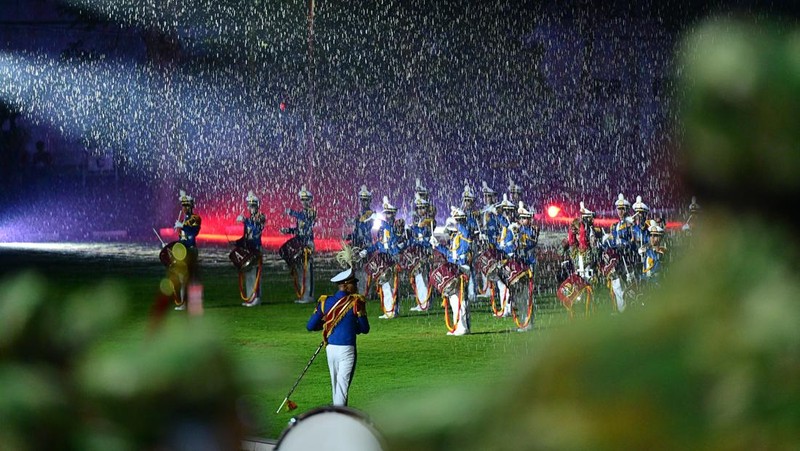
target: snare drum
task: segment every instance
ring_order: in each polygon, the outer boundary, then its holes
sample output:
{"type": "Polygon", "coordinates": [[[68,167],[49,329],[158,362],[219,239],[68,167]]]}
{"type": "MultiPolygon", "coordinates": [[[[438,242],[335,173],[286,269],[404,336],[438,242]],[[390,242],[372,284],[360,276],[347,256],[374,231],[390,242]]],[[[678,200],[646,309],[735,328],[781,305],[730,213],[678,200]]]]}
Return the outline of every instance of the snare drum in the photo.
{"type": "Polygon", "coordinates": [[[295,265],[300,259],[302,255],[304,247],[299,237],[295,236],[284,243],[279,249],[279,256],[290,266],[295,265]]]}
{"type": "Polygon", "coordinates": [[[186,257],[187,252],[185,246],[178,241],[174,241],[165,245],[160,252],[159,257],[161,262],[164,266],[168,267],[177,261],[184,260],[186,257]],[[176,244],[181,244],[176,248],[175,246],[176,244]]]}
{"type": "Polygon", "coordinates": [[[414,245],[416,246],[410,246],[398,255],[398,265],[402,271],[406,271],[413,272],[427,259],[427,255],[426,251],[423,247],[414,245]]]}
{"type": "Polygon", "coordinates": [[[365,266],[365,273],[374,280],[378,280],[382,276],[394,265],[394,262],[389,254],[380,252],[374,252],[369,258],[365,266]]]}
{"type": "Polygon", "coordinates": [[[252,266],[257,264],[260,256],[258,251],[236,246],[229,254],[229,258],[235,267],[240,271],[246,271],[252,266]]]}
{"type": "Polygon", "coordinates": [[[479,254],[475,259],[474,264],[475,270],[489,279],[496,280],[499,275],[500,264],[503,258],[502,254],[496,249],[490,247],[479,254]]]}
{"type": "Polygon", "coordinates": [[[511,286],[522,280],[529,275],[528,271],[529,267],[520,261],[512,259],[508,259],[503,267],[503,276],[507,284],[511,286]]]}
{"type": "Polygon", "coordinates": [[[288,426],[281,434],[275,447],[275,451],[303,451],[316,450],[349,451],[353,450],[366,451],[380,451],[384,449],[382,439],[370,422],[361,412],[351,408],[339,406],[329,406],[311,410],[291,419],[288,426]]]}
{"type": "Polygon", "coordinates": [[[584,289],[588,286],[585,280],[575,273],[573,273],[565,280],[560,285],[556,293],[558,298],[568,309],[571,308],[576,299],[580,296],[584,289]]]}
{"type": "Polygon", "coordinates": [[[460,273],[458,266],[449,262],[439,265],[438,267],[431,271],[429,278],[429,284],[434,286],[440,293],[444,295],[446,291],[454,290],[454,283],[458,281],[460,273]]]}

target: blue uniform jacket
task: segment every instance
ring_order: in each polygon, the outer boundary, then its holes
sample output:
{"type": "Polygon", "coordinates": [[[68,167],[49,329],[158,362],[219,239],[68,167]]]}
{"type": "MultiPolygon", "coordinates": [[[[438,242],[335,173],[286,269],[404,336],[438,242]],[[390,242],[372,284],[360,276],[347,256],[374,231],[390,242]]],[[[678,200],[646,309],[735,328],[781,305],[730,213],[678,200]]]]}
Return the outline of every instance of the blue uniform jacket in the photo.
{"type": "Polygon", "coordinates": [[[470,259],[470,250],[471,240],[465,236],[469,233],[464,225],[458,224],[458,230],[451,239],[450,246],[449,248],[439,244],[435,249],[447,257],[448,262],[460,265],[465,265],[470,259]]]}
{"type": "Polygon", "coordinates": [[[243,226],[244,228],[242,237],[236,241],[237,245],[242,246],[248,249],[255,250],[260,252],[262,245],[261,241],[265,220],[265,214],[259,213],[254,216],[248,217],[244,219],[243,226]]]}
{"type": "Polygon", "coordinates": [[[377,241],[366,249],[369,254],[377,250],[377,252],[386,253],[393,256],[398,254],[399,250],[397,246],[397,235],[395,232],[393,224],[383,220],[377,234],[377,241]]]}
{"type": "Polygon", "coordinates": [[[356,218],[353,232],[348,237],[352,246],[362,249],[368,248],[372,243],[372,234],[371,236],[373,221],[373,209],[367,209],[362,211],[361,215],[357,218],[356,218]]]}
{"type": "MultiPolygon", "coordinates": [[[[363,297],[360,300],[356,301],[344,316],[340,322],[334,327],[328,338],[328,344],[356,346],[356,335],[369,333],[370,328],[364,304],[363,297]]],[[[323,298],[317,304],[314,312],[308,321],[307,326],[307,331],[318,331],[323,329],[325,314],[342,299],[347,296],[346,292],[340,290],[330,296],[323,298]]]]}
{"type": "Polygon", "coordinates": [[[296,227],[288,229],[288,232],[295,235],[305,244],[313,243],[314,239],[313,227],[316,220],[316,210],[313,208],[310,208],[297,211],[295,210],[289,210],[289,215],[296,219],[296,227]]]}
{"type": "Polygon", "coordinates": [[[179,241],[188,248],[196,248],[196,239],[201,227],[201,217],[195,214],[189,216],[184,218],[183,225],[179,233],[179,241]]]}

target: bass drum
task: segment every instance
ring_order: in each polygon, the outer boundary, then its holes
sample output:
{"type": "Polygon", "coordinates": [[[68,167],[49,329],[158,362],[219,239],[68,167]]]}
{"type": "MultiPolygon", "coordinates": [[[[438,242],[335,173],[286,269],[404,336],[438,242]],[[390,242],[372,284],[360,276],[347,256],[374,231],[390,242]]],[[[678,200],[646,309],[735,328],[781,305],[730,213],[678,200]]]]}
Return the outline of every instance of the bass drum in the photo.
{"type": "Polygon", "coordinates": [[[457,289],[454,284],[459,281],[460,272],[458,266],[454,264],[446,262],[431,271],[429,278],[429,284],[434,286],[440,294],[445,295],[457,289]]]}
{"type": "Polygon", "coordinates": [[[167,268],[176,262],[185,260],[187,253],[186,247],[178,241],[174,241],[165,245],[160,252],[159,257],[162,264],[167,268]]]}
{"type": "Polygon", "coordinates": [[[374,252],[370,257],[365,266],[365,272],[374,280],[378,280],[394,266],[394,262],[389,254],[378,252],[374,252]]]}
{"type": "Polygon", "coordinates": [[[384,449],[381,437],[364,414],[352,408],[337,406],[329,406],[311,410],[291,419],[288,426],[281,434],[274,450],[287,451],[303,451],[318,450],[341,451],[380,451],[384,449]]]}
{"type": "Polygon", "coordinates": [[[291,267],[301,260],[304,249],[304,246],[301,240],[295,236],[284,243],[279,249],[279,256],[291,267]]]}
{"type": "Polygon", "coordinates": [[[256,251],[237,246],[230,252],[229,257],[234,266],[240,271],[245,271],[259,262],[260,254],[256,251]]]}

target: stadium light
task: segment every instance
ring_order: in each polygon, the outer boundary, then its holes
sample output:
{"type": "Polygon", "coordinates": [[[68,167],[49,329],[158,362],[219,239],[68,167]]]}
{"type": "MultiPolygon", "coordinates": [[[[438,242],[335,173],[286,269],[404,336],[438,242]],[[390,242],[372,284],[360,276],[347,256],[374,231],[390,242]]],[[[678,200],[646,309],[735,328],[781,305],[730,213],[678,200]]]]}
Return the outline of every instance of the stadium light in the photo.
{"type": "Polygon", "coordinates": [[[546,209],[547,214],[549,218],[553,218],[557,217],[560,213],[561,212],[561,208],[559,206],[550,204],[546,209]]]}

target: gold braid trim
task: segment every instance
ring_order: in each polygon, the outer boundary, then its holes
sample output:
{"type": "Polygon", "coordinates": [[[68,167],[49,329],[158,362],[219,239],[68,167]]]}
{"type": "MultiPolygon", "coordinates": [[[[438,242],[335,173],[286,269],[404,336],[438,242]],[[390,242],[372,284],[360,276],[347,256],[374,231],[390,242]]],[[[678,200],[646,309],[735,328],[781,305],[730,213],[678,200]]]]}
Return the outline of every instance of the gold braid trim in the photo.
{"type": "MultiPolygon", "coordinates": [[[[355,301],[357,301],[360,295],[348,295],[339,301],[325,316],[325,321],[323,327],[323,340],[327,345],[328,341],[328,337],[335,326],[339,324],[339,323],[350,309],[355,301]]],[[[321,299],[321,303],[325,301],[321,299]]]]}

